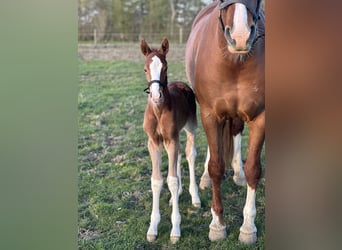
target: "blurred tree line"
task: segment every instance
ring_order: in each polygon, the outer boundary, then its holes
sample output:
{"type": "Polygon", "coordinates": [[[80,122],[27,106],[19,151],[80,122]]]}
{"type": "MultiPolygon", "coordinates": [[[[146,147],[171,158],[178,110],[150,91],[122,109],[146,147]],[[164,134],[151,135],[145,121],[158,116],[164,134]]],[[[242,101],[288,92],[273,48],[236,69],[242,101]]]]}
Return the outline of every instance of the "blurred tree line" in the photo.
{"type": "Polygon", "coordinates": [[[171,41],[181,43],[186,41],[191,28],[192,22],[196,15],[204,6],[208,4],[212,0],[78,0],[78,36],[79,41],[86,41],[93,40],[101,42],[118,41],[138,41],[142,36],[152,42],[160,42],[161,38],[165,36],[171,41]]]}

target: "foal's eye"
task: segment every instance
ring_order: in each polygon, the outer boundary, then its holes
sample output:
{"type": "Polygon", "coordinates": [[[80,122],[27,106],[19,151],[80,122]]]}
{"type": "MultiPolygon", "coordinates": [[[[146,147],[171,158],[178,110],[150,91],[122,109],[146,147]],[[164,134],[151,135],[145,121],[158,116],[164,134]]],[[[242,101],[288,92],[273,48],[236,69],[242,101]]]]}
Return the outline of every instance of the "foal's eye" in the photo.
{"type": "Polygon", "coordinates": [[[147,71],[148,70],[144,69],[144,72],[147,73],[147,71]]]}

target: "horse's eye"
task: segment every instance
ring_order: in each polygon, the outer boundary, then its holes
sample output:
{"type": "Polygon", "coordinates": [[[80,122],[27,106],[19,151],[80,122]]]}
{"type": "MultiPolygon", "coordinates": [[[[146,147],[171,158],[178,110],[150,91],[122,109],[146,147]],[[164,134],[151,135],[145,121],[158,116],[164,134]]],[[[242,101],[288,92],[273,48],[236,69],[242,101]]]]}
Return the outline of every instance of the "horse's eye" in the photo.
{"type": "Polygon", "coordinates": [[[147,71],[148,70],[144,69],[144,72],[147,73],[147,71]]]}

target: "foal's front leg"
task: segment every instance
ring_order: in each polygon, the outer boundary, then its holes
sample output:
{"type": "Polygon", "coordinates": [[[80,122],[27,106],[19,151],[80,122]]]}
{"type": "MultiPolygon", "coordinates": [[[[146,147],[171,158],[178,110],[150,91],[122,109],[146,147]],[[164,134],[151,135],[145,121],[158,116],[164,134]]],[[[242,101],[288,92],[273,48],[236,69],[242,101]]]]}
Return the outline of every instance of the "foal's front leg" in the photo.
{"type": "Polygon", "coordinates": [[[162,150],[162,143],[156,139],[156,140],[149,138],[148,143],[148,147],[152,163],[152,171],[151,184],[153,200],[151,216],[150,221],[150,225],[147,234],[147,239],[150,243],[156,239],[158,232],[158,225],[160,221],[159,201],[161,189],[162,189],[163,181],[160,170],[162,150]]]}
{"type": "Polygon", "coordinates": [[[172,227],[170,238],[171,242],[174,244],[179,241],[181,234],[180,230],[181,216],[179,210],[178,202],[179,194],[179,183],[177,175],[177,163],[179,148],[179,143],[178,138],[170,140],[164,139],[164,144],[168,154],[169,166],[169,171],[167,181],[169,189],[171,193],[172,207],[172,213],[171,217],[172,227]]]}

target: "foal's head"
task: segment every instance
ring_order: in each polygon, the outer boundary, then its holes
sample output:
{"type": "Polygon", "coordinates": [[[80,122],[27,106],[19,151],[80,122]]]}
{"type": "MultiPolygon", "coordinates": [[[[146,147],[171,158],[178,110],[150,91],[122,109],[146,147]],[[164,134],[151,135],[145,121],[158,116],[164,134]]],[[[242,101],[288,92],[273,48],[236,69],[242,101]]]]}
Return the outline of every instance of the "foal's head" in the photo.
{"type": "Polygon", "coordinates": [[[220,12],[219,15],[219,22],[222,29],[225,37],[227,41],[228,47],[229,52],[236,54],[245,54],[249,52],[251,48],[256,37],[256,31],[257,27],[256,23],[259,18],[259,11],[261,3],[261,0],[220,0],[219,5],[220,12]]]}
{"type": "Polygon", "coordinates": [[[155,104],[159,104],[163,102],[164,98],[164,92],[167,88],[167,66],[166,55],[169,49],[169,45],[168,40],[164,38],[159,49],[151,49],[147,43],[143,38],[141,41],[141,49],[142,53],[145,57],[145,63],[144,70],[146,74],[146,78],[148,82],[148,88],[146,89],[151,99],[155,104]]]}

